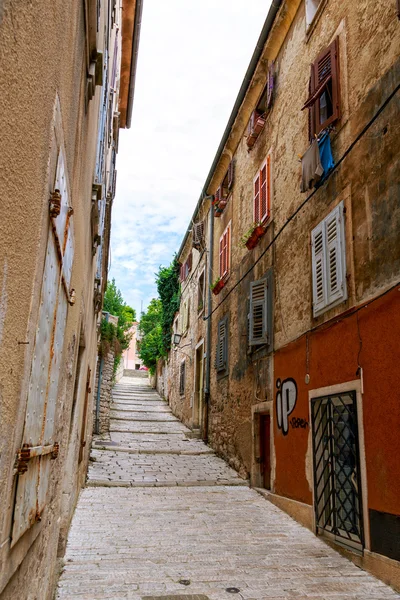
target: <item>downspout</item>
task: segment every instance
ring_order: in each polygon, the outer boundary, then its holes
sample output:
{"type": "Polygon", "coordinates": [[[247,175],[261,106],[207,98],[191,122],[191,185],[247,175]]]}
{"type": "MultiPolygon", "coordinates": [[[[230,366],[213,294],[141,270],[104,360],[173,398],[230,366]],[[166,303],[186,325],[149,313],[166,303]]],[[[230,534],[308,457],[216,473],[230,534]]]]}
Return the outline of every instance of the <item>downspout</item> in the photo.
{"type": "MultiPolygon", "coordinates": [[[[211,364],[211,327],[212,323],[211,318],[208,318],[207,322],[206,359],[205,388],[204,393],[205,402],[204,413],[203,439],[207,444],[208,438],[209,405],[210,401],[210,386],[211,364]]],[[[210,315],[212,308],[212,293],[211,286],[213,282],[213,251],[214,229],[214,213],[213,206],[211,203],[209,214],[209,242],[208,265],[208,292],[207,311],[210,315]]]]}
{"type": "Polygon", "coordinates": [[[136,10],[135,11],[133,39],[132,47],[131,66],[128,99],[127,106],[126,129],[131,127],[132,114],[134,95],[139,47],[140,36],[143,7],[143,0],[137,0],[136,10]]]}
{"type": "MultiPolygon", "coordinates": [[[[104,358],[105,357],[101,356],[99,368],[98,384],[97,388],[96,407],[95,429],[95,433],[99,435],[99,426],[100,406],[100,394],[102,378],[102,374],[104,362],[104,358]]],[[[106,322],[110,321],[109,320],[109,313],[107,312],[106,311],[105,316],[106,322]]]]}

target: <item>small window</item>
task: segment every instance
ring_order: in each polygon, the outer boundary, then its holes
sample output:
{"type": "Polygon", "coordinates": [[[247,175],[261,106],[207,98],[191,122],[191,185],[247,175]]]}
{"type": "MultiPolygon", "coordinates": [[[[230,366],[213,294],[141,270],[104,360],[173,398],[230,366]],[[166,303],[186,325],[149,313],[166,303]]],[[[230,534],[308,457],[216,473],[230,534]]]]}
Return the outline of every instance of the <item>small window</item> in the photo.
{"type": "Polygon", "coordinates": [[[271,203],[271,153],[269,153],[266,158],[254,179],[253,184],[253,213],[254,223],[264,223],[269,219],[271,203]]]}
{"type": "Polygon", "coordinates": [[[228,317],[226,316],[218,322],[217,337],[216,357],[216,361],[215,365],[218,374],[223,375],[227,374],[228,370],[228,317]]]}
{"type": "Polygon", "coordinates": [[[247,138],[246,142],[249,150],[253,147],[256,141],[263,129],[265,125],[268,111],[271,109],[273,103],[275,78],[275,69],[274,62],[271,62],[268,69],[267,79],[266,84],[257,104],[255,109],[251,115],[247,128],[247,138]]]}
{"type": "Polygon", "coordinates": [[[199,313],[203,312],[205,304],[205,274],[204,270],[203,270],[199,277],[198,284],[198,305],[197,309],[199,313]]]}
{"type": "Polygon", "coordinates": [[[262,279],[252,282],[250,286],[249,318],[248,325],[249,330],[248,332],[249,346],[255,346],[266,345],[272,348],[272,331],[273,327],[272,318],[272,304],[273,300],[272,289],[272,270],[269,270],[266,275],[262,279]]]}
{"type": "Polygon", "coordinates": [[[199,221],[201,222],[193,223],[192,230],[192,243],[193,247],[199,250],[204,246],[204,221],[199,221]]]}
{"type": "Polygon", "coordinates": [[[181,265],[180,270],[180,278],[181,282],[184,282],[187,278],[192,268],[192,253],[191,251],[188,257],[188,258],[185,262],[185,263],[181,265]]]}
{"type": "Polygon", "coordinates": [[[343,201],[312,231],[312,269],[313,291],[313,316],[317,316],[347,299],[344,220],[343,207],[343,201]]]}
{"type": "Polygon", "coordinates": [[[340,116],[339,64],[338,57],[339,46],[337,37],[328,48],[321,52],[315,61],[311,66],[311,72],[309,84],[309,95],[307,100],[302,109],[303,110],[307,108],[309,113],[309,135],[310,141],[321,131],[336,121],[340,116]]]}
{"type": "Polygon", "coordinates": [[[224,279],[228,277],[230,269],[230,258],[231,236],[231,223],[229,223],[225,230],[220,239],[219,246],[219,270],[220,278],[224,279]]]}
{"type": "Polygon", "coordinates": [[[183,360],[180,365],[180,374],[179,387],[179,391],[181,396],[185,394],[185,383],[186,373],[185,364],[185,360],[183,360]]]}
{"type": "Polygon", "coordinates": [[[306,25],[307,27],[310,25],[314,18],[318,8],[321,2],[321,0],[305,0],[306,25]]]}

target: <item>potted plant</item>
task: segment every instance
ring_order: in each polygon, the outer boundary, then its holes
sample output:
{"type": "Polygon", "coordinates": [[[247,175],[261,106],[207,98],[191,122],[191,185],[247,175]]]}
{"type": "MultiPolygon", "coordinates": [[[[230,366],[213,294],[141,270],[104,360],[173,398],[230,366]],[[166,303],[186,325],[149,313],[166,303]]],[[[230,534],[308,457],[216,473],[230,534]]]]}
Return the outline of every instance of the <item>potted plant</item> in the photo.
{"type": "Polygon", "coordinates": [[[213,294],[218,295],[225,285],[225,280],[219,277],[210,285],[213,294]]]}
{"type": "Polygon", "coordinates": [[[261,238],[265,233],[265,228],[260,221],[253,224],[251,228],[243,235],[241,239],[242,245],[247,247],[250,250],[254,248],[258,243],[261,238]]]}

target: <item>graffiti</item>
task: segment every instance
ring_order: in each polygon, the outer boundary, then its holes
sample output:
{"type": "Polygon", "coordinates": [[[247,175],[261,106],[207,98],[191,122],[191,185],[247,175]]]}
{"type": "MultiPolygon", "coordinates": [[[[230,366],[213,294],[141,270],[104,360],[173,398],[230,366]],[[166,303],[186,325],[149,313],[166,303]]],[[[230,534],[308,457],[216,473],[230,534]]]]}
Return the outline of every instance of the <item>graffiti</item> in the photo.
{"type": "Polygon", "coordinates": [[[294,409],[297,401],[297,386],[295,380],[289,378],[281,382],[281,380],[277,378],[276,385],[277,388],[276,399],[277,423],[283,434],[287,436],[289,423],[288,418],[294,409]]]}
{"type": "Polygon", "coordinates": [[[291,418],[290,423],[291,427],[295,429],[300,428],[306,429],[309,425],[308,421],[304,419],[300,418],[292,417],[292,420],[291,418]]]}

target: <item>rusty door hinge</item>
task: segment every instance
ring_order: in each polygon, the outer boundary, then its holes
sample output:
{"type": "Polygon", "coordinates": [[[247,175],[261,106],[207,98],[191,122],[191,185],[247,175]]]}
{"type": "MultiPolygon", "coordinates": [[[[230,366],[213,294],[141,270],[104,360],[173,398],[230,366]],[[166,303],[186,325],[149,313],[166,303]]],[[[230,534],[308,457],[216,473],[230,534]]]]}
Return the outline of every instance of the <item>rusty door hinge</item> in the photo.
{"type": "Polygon", "coordinates": [[[15,465],[18,474],[24,474],[28,469],[28,462],[33,458],[50,454],[52,459],[56,459],[58,457],[59,449],[59,445],[57,442],[52,445],[44,446],[36,446],[32,447],[25,443],[17,453],[15,465]]]}

